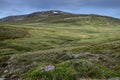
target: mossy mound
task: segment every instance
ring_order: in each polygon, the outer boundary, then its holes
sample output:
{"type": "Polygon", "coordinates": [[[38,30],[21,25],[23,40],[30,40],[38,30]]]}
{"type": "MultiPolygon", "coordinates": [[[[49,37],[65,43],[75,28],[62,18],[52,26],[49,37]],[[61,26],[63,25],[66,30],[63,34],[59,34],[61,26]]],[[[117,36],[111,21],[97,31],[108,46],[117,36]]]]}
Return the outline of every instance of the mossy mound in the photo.
{"type": "Polygon", "coordinates": [[[113,72],[109,69],[104,66],[98,64],[87,60],[77,59],[76,60],[66,61],[59,64],[55,65],[55,69],[54,70],[46,71],[42,71],[40,67],[38,67],[29,71],[26,75],[33,80],[38,80],[36,79],[45,80],[76,80],[82,78],[97,78],[102,79],[114,77],[118,77],[118,75],[117,74],[113,72]]]}

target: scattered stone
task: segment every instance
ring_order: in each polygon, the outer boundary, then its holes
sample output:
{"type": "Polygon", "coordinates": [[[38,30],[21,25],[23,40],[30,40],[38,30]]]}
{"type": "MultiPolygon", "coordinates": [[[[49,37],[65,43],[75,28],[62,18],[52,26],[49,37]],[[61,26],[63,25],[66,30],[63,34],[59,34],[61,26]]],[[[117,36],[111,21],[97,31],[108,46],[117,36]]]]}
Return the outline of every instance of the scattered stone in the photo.
{"type": "Polygon", "coordinates": [[[75,59],[83,57],[91,56],[95,56],[88,52],[85,53],[82,53],[76,54],[69,53],[66,55],[70,58],[74,58],[75,59]]]}
{"type": "Polygon", "coordinates": [[[0,80],[8,80],[5,78],[0,78],[0,80]]]}
{"type": "Polygon", "coordinates": [[[7,73],[8,71],[9,70],[5,70],[4,73],[7,73]]]}
{"type": "Polygon", "coordinates": [[[45,66],[40,69],[44,71],[49,71],[54,69],[56,67],[52,65],[47,65],[49,66],[45,66]]]}
{"type": "Polygon", "coordinates": [[[34,66],[38,64],[35,60],[30,66],[32,66],[30,67],[34,66]]]}
{"type": "Polygon", "coordinates": [[[101,53],[106,54],[111,54],[112,52],[112,50],[105,50],[101,53]]]}
{"type": "Polygon", "coordinates": [[[13,75],[9,78],[13,80],[20,78],[18,77],[20,76],[15,75],[13,75]]]}

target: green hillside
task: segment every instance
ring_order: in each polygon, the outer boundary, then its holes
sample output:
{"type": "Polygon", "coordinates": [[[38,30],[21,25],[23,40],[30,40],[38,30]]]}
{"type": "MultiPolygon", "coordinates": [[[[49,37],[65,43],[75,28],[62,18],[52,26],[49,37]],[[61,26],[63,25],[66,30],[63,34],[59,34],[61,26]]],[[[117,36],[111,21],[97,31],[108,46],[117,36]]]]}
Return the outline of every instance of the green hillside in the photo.
{"type": "Polygon", "coordinates": [[[65,14],[61,15],[44,16],[36,17],[34,15],[25,17],[24,19],[19,20],[17,19],[4,22],[1,22],[0,27],[0,77],[4,76],[6,78],[14,80],[18,79],[23,80],[81,80],[85,78],[88,79],[104,79],[120,77],[120,24],[120,20],[118,19],[104,16],[96,15],[85,15],[65,14]],[[46,71],[45,71],[41,68],[48,66],[50,65],[54,66],[54,69],[46,71]]]}
{"type": "Polygon", "coordinates": [[[16,28],[11,26],[3,25],[1,25],[0,28],[0,40],[10,39],[19,38],[26,37],[24,36],[28,33],[27,32],[20,28],[16,28]]]}

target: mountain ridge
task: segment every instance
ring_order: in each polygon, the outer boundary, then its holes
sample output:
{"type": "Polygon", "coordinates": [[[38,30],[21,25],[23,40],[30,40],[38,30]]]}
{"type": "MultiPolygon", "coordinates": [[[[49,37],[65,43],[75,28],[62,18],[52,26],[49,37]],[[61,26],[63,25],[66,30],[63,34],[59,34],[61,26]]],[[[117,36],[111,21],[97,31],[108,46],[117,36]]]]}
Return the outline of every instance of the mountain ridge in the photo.
{"type": "Polygon", "coordinates": [[[0,21],[4,21],[2,22],[7,21],[17,19],[26,17],[35,16],[50,16],[54,14],[54,15],[61,14],[59,15],[68,14],[73,14],[71,13],[65,12],[58,10],[51,10],[49,11],[45,11],[35,12],[28,14],[22,15],[18,15],[8,16],[0,19],[0,21]]]}
{"type": "Polygon", "coordinates": [[[26,22],[27,20],[27,23],[36,21],[39,22],[37,21],[42,21],[48,19],[49,18],[53,18],[53,17],[57,19],[58,17],[58,19],[63,18],[61,19],[65,18],[74,17],[79,17],[80,15],[80,17],[84,16],[97,17],[112,18],[110,19],[120,20],[120,19],[111,17],[110,16],[106,16],[94,14],[78,14],[66,12],[58,10],[50,10],[48,11],[44,11],[36,12],[24,15],[18,15],[5,17],[0,19],[0,23],[11,23],[12,22],[13,23],[17,21],[18,22],[23,22],[21,21],[26,22]]]}

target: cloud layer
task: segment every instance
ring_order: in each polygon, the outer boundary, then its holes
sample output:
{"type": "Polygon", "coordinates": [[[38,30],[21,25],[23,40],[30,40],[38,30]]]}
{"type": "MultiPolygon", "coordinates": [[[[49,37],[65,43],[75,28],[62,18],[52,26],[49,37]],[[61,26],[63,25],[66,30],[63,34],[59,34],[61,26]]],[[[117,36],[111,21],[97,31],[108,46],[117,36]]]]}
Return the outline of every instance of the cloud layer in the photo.
{"type": "Polygon", "coordinates": [[[82,13],[85,14],[83,13],[91,14],[89,13],[97,14],[106,15],[120,18],[120,7],[119,3],[120,5],[120,0],[0,0],[0,17],[2,17],[10,15],[17,15],[29,13],[36,11],[49,10],[54,9],[68,11],[76,13],[82,13]]]}

